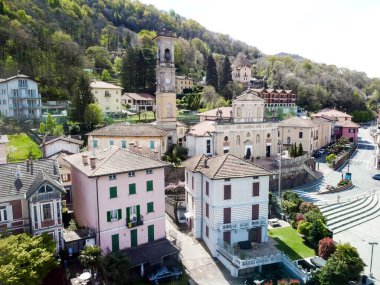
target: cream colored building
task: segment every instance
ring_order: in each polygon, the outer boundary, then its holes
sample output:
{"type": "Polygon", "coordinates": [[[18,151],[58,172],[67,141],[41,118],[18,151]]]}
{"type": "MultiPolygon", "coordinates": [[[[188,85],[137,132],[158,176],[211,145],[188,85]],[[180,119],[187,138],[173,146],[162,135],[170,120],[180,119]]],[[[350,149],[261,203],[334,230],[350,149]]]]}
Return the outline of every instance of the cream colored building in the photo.
{"type": "Polygon", "coordinates": [[[248,91],[233,100],[232,109],[225,109],[226,114],[217,109],[208,111],[209,116],[200,115],[203,121],[198,124],[193,126],[186,136],[186,143],[189,150],[189,156],[193,156],[202,154],[206,154],[211,156],[226,153],[230,153],[238,157],[248,159],[252,158],[269,157],[276,155],[278,151],[277,142],[278,138],[277,133],[277,123],[270,121],[264,121],[264,105],[265,101],[257,96],[256,92],[252,91],[248,91]]]}
{"type": "Polygon", "coordinates": [[[102,112],[107,113],[120,113],[122,109],[121,107],[121,103],[122,87],[116,85],[101,81],[95,81],[90,83],[90,87],[93,94],[96,102],[102,108],[102,112]]]}
{"type": "Polygon", "coordinates": [[[278,125],[279,135],[279,141],[282,145],[288,149],[296,142],[297,148],[301,142],[303,150],[310,154],[314,151],[319,149],[325,146],[330,143],[332,138],[334,127],[334,121],[326,119],[320,118],[310,119],[306,119],[298,117],[292,117],[285,120],[278,125]]]}
{"type": "Polygon", "coordinates": [[[246,66],[231,66],[232,68],[232,77],[233,81],[238,81],[242,83],[246,83],[250,82],[252,72],[250,67],[246,66]]]}
{"type": "Polygon", "coordinates": [[[185,76],[175,76],[175,83],[176,93],[178,94],[182,94],[184,89],[192,89],[193,87],[193,79],[189,77],[185,76]]]}
{"type": "Polygon", "coordinates": [[[352,116],[340,111],[333,109],[324,109],[317,113],[310,116],[313,118],[326,118],[334,119],[341,122],[346,121],[351,121],[352,117],[352,116]]]}

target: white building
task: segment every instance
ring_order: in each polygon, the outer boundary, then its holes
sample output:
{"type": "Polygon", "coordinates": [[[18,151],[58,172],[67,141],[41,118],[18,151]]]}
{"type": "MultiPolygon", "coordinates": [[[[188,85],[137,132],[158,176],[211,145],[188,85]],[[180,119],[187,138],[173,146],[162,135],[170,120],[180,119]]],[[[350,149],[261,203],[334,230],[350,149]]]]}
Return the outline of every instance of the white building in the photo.
{"type": "Polygon", "coordinates": [[[41,148],[43,155],[44,158],[48,158],[54,156],[52,155],[58,154],[62,152],[70,154],[78,153],[80,152],[80,148],[83,144],[82,140],[75,139],[71,137],[60,136],[60,137],[51,138],[47,139],[45,137],[43,142],[39,147],[41,148]]]}
{"type": "MultiPolygon", "coordinates": [[[[205,155],[196,156],[187,160],[183,163],[185,167],[185,183],[187,208],[185,216],[190,229],[195,238],[202,238],[213,256],[218,258],[230,270],[232,275],[237,275],[236,268],[233,262],[233,257],[225,258],[224,249],[234,247],[240,242],[265,243],[268,239],[267,230],[269,191],[269,177],[272,173],[261,167],[243,160],[231,154],[225,154],[209,158],[205,155]]],[[[261,264],[255,263],[251,268],[261,264]]]]}
{"type": "Polygon", "coordinates": [[[39,119],[41,115],[41,97],[38,91],[38,86],[36,82],[29,77],[25,75],[18,74],[18,75],[4,79],[0,79],[0,113],[7,117],[13,117],[20,120],[35,119],[39,119]]]}
{"type": "Polygon", "coordinates": [[[121,104],[122,87],[116,85],[101,81],[95,81],[90,83],[90,87],[95,99],[96,103],[102,108],[102,112],[107,113],[120,113],[122,109],[121,104]]]}

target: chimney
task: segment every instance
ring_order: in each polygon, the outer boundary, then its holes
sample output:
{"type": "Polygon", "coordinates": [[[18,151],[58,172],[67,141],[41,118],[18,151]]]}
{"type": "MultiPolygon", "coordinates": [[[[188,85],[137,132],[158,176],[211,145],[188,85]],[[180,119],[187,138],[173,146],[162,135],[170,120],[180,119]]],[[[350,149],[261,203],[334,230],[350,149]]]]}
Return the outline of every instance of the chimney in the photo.
{"type": "Polygon", "coordinates": [[[95,169],[96,167],[96,157],[90,157],[90,165],[92,169],[95,169]]]}
{"type": "Polygon", "coordinates": [[[132,142],[130,143],[129,144],[129,150],[133,151],[134,147],[134,143],[132,142]]]}
{"type": "Polygon", "coordinates": [[[136,145],[134,145],[134,147],[133,151],[137,153],[138,151],[138,146],[136,145]]]}
{"type": "Polygon", "coordinates": [[[204,168],[208,168],[208,163],[207,165],[208,161],[208,158],[205,158],[204,163],[204,168]]]}
{"type": "Polygon", "coordinates": [[[160,159],[159,154],[157,150],[154,150],[154,158],[155,158],[159,160],[160,159]]]}
{"type": "Polygon", "coordinates": [[[138,151],[137,152],[141,154],[142,152],[142,146],[138,146],[138,151]]]}
{"type": "Polygon", "coordinates": [[[88,155],[86,154],[82,154],[82,159],[83,165],[87,165],[88,163],[88,155]]]}
{"type": "Polygon", "coordinates": [[[33,174],[33,159],[30,159],[30,172],[32,176],[33,174]]]}

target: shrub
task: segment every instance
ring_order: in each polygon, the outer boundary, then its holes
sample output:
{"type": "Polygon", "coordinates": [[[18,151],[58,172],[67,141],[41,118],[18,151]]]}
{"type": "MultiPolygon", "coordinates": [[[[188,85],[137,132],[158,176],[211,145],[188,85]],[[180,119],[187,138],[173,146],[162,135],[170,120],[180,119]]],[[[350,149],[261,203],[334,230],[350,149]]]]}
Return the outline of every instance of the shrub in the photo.
{"type": "Polygon", "coordinates": [[[318,255],[322,258],[326,260],[335,252],[336,248],[333,239],[329,238],[330,237],[325,237],[319,241],[318,248],[318,255]]]}
{"type": "Polygon", "coordinates": [[[331,154],[326,157],[326,162],[330,164],[333,163],[333,162],[336,158],[335,154],[331,154]]]}
{"type": "Polygon", "coordinates": [[[310,211],[311,210],[318,209],[318,206],[315,205],[311,202],[302,202],[300,205],[299,209],[301,214],[304,214],[310,211]]]}
{"type": "Polygon", "coordinates": [[[304,218],[309,222],[311,223],[317,220],[321,220],[325,225],[326,223],[326,219],[320,211],[319,208],[314,208],[316,209],[311,210],[304,214],[304,218]]]}
{"type": "Polygon", "coordinates": [[[305,236],[309,236],[311,230],[312,224],[305,220],[301,220],[298,224],[297,231],[301,234],[305,236]]]}

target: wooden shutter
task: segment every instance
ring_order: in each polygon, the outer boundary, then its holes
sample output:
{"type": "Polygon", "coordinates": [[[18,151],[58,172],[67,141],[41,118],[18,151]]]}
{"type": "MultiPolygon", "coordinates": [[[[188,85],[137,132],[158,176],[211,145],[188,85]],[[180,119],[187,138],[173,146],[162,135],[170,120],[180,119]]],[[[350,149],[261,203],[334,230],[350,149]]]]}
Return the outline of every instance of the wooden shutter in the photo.
{"type": "Polygon", "coordinates": [[[117,187],[110,187],[109,192],[110,192],[109,195],[110,193],[110,198],[116,198],[117,196],[117,187]]]}
{"type": "Polygon", "coordinates": [[[111,220],[111,212],[109,211],[107,211],[107,222],[110,222],[111,220]]]}
{"type": "Polygon", "coordinates": [[[130,207],[127,207],[126,210],[127,219],[127,223],[130,223],[130,207]]]}
{"type": "Polygon", "coordinates": [[[206,195],[209,196],[209,184],[207,180],[206,183],[206,195]]]}
{"type": "Polygon", "coordinates": [[[209,205],[210,204],[206,203],[206,217],[209,217],[209,205]]]}
{"type": "Polygon", "coordinates": [[[231,185],[224,185],[224,200],[227,200],[231,199],[231,185]]]}
{"type": "Polygon", "coordinates": [[[150,181],[146,181],[147,192],[148,191],[152,191],[153,189],[153,182],[151,179],[150,181]]]}
{"type": "Polygon", "coordinates": [[[256,220],[259,219],[259,204],[254,204],[256,205],[252,205],[252,220],[256,220]]]}
{"type": "Polygon", "coordinates": [[[252,196],[255,197],[260,195],[260,183],[256,182],[257,183],[253,183],[252,186],[252,196]]]}
{"type": "Polygon", "coordinates": [[[140,220],[140,205],[137,205],[136,208],[137,221],[139,222],[140,220]]]}
{"type": "Polygon", "coordinates": [[[231,223],[231,208],[224,208],[224,221],[223,219],[224,224],[231,223]]]}
{"type": "Polygon", "coordinates": [[[122,219],[122,210],[120,209],[118,209],[118,220],[122,219]]]}
{"type": "Polygon", "coordinates": [[[136,184],[134,183],[130,184],[129,185],[129,194],[131,195],[132,194],[136,194],[136,184]]]}

